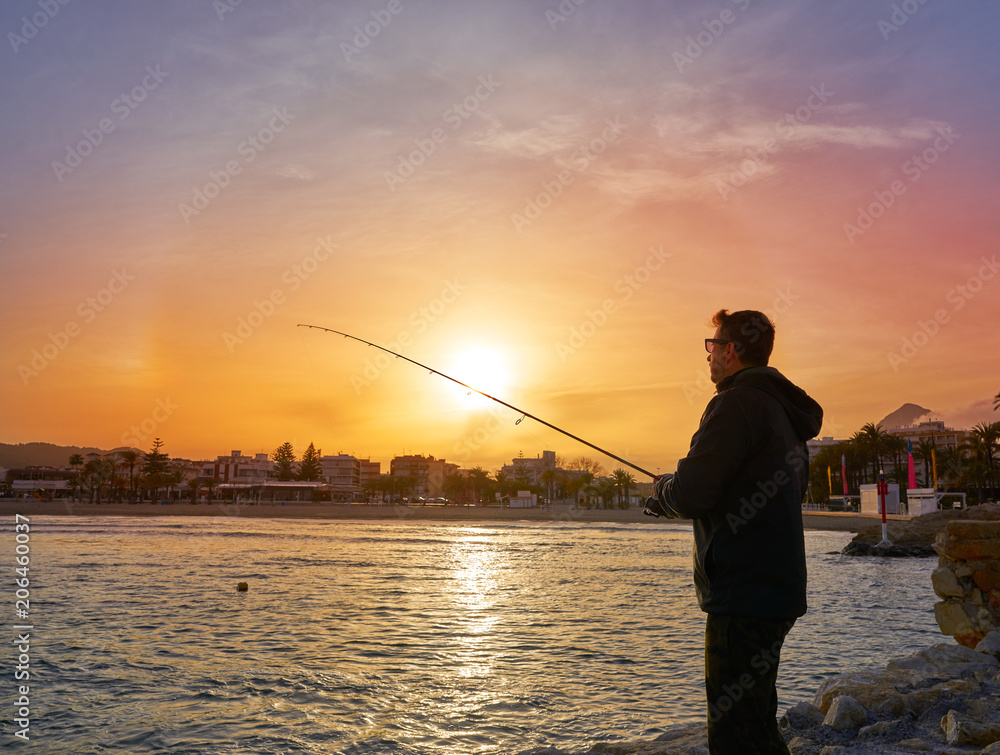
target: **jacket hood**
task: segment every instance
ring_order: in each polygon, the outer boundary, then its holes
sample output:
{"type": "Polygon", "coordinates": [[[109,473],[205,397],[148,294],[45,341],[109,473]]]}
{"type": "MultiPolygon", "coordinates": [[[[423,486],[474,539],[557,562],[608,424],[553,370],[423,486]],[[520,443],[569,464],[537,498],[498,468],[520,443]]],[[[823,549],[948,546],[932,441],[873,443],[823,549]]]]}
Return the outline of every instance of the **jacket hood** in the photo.
{"type": "Polygon", "coordinates": [[[737,385],[753,387],[762,390],[777,399],[786,411],[794,429],[803,442],[817,436],[822,426],[823,408],[803,390],[794,384],[772,366],[746,368],[720,382],[717,389],[721,392],[737,385]]]}

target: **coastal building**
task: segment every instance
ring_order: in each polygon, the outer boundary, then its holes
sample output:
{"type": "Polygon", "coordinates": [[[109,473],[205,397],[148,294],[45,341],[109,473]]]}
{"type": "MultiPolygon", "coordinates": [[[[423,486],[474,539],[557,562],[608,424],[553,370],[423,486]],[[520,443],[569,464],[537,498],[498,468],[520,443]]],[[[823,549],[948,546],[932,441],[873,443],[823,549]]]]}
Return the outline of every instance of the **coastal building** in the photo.
{"type": "Polygon", "coordinates": [[[31,466],[23,468],[17,468],[6,470],[5,481],[12,495],[19,498],[27,498],[31,497],[48,500],[54,498],[69,497],[72,491],[72,482],[80,477],[80,470],[41,466],[31,466]]]}
{"type": "Polygon", "coordinates": [[[554,451],[544,450],[541,455],[533,459],[520,456],[513,459],[511,464],[503,466],[501,470],[509,479],[528,485],[543,485],[542,476],[547,470],[556,471],[556,455],[554,451]]]}
{"type": "Polygon", "coordinates": [[[948,447],[956,449],[968,441],[970,434],[968,430],[959,430],[946,427],[944,421],[930,420],[912,426],[898,427],[887,430],[889,434],[898,436],[911,440],[915,448],[921,440],[931,441],[938,449],[948,447]]]}
{"type": "Polygon", "coordinates": [[[321,477],[327,484],[332,497],[342,500],[353,500],[360,490],[361,484],[361,461],[354,456],[343,454],[320,456],[321,477]]]}
{"type": "Polygon", "coordinates": [[[373,484],[381,477],[381,462],[373,461],[369,460],[360,460],[360,484],[363,489],[368,484],[373,484]]]}
{"type": "Polygon", "coordinates": [[[953,480],[957,475],[957,470],[949,466],[942,455],[945,450],[956,451],[964,446],[970,438],[969,431],[946,427],[943,421],[932,420],[905,427],[897,427],[887,430],[889,434],[906,439],[911,442],[915,452],[914,464],[917,476],[928,484],[932,484],[934,470],[918,451],[921,443],[930,443],[934,446],[938,465],[939,480],[953,480]]]}
{"type": "Polygon", "coordinates": [[[516,494],[509,497],[509,508],[532,508],[537,507],[538,503],[537,495],[529,491],[519,490],[516,494]]]}
{"type": "Polygon", "coordinates": [[[434,455],[427,457],[420,455],[395,456],[390,463],[390,474],[397,480],[402,477],[409,478],[413,483],[410,493],[414,496],[433,497],[440,497],[444,495],[444,483],[446,476],[456,473],[459,465],[447,462],[443,459],[435,459],[434,455]]]}
{"type": "Polygon", "coordinates": [[[168,462],[171,470],[181,474],[181,479],[180,483],[184,485],[193,480],[201,480],[205,466],[209,462],[199,461],[194,461],[186,459],[173,458],[168,462]]]}
{"type": "Polygon", "coordinates": [[[847,439],[837,440],[830,436],[823,436],[825,437],[812,439],[807,441],[807,446],[810,464],[823,448],[847,442],[847,439]]]}
{"type": "Polygon", "coordinates": [[[204,462],[199,476],[200,480],[216,480],[222,483],[259,483],[266,482],[271,476],[276,466],[266,453],[259,453],[252,457],[242,455],[241,450],[233,450],[229,456],[218,456],[216,462],[204,462]]]}

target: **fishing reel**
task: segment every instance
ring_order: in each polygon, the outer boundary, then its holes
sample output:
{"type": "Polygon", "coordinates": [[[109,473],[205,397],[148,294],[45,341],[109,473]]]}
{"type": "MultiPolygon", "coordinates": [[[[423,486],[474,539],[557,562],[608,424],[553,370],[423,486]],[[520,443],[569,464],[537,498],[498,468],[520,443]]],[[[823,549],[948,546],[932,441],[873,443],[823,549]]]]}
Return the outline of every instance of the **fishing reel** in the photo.
{"type": "Polygon", "coordinates": [[[667,513],[663,509],[659,501],[656,497],[648,497],[643,510],[643,514],[654,517],[667,517],[667,513]]]}

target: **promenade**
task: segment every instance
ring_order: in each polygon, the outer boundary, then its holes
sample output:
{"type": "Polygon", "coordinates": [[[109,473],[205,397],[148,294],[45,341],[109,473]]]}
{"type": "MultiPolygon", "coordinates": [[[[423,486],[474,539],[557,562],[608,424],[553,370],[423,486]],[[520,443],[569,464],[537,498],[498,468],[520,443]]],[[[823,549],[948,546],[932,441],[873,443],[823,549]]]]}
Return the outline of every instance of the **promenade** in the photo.
{"type": "MultiPolygon", "coordinates": [[[[162,516],[200,517],[314,519],[468,521],[538,521],[636,523],[649,525],[676,524],[681,520],[657,519],[644,515],[640,509],[586,509],[557,504],[543,508],[513,508],[458,506],[419,506],[315,503],[292,502],[284,504],[229,504],[219,501],[211,503],[127,504],[27,500],[23,499],[0,499],[0,515],[53,516],[128,516],[139,517],[162,516]]],[[[806,529],[848,531],[857,532],[880,521],[877,515],[848,512],[803,511],[803,522],[806,529]]],[[[889,515],[890,520],[909,520],[907,515],[889,515]]]]}

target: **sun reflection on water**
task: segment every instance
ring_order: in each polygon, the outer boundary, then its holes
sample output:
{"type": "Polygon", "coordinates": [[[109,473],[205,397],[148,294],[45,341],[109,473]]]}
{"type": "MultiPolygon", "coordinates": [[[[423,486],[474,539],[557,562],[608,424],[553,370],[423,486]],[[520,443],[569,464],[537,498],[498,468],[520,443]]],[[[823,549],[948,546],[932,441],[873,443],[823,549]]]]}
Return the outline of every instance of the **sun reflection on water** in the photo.
{"type": "Polygon", "coordinates": [[[495,540],[473,530],[463,532],[454,542],[449,552],[452,579],[447,594],[452,603],[446,612],[453,617],[453,630],[455,673],[464,678],[484,677],[492,672],[499,649],[493,643],[500,632],[501,618],[496,610],[501,581],[500,576],[508,565],[502,549],[495,540]]]}

